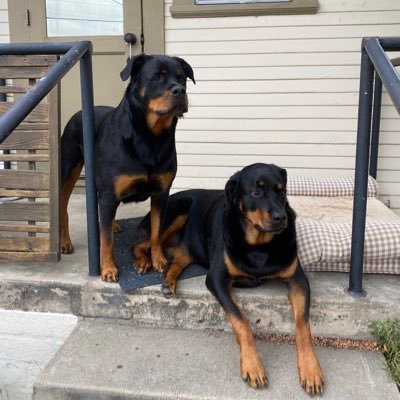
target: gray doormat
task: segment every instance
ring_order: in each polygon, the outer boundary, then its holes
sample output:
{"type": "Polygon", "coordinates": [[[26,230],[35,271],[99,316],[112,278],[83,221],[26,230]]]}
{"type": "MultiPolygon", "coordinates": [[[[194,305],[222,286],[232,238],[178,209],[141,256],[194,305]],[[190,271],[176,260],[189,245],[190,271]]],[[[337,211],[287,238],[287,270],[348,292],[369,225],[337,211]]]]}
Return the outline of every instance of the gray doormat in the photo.
{"type": "MultiPolygon", "coordinates": [[[[142,218],[131,218],[117,221],[123,230],[119,233],[115,234],[115,238],[114,253],[119,272],[119,282],[121,289],[125,292],[129,292],[143,287],[160,284],[162,283],[162,274],[152,270],[140,276],[135,270],[132,249],[132,245],[137,239],[137,228],[142,218]]],[[[199,265],[193,264],[184,270],[179,279],[186,279],[207,274],[207,270],[199,265]]]]}

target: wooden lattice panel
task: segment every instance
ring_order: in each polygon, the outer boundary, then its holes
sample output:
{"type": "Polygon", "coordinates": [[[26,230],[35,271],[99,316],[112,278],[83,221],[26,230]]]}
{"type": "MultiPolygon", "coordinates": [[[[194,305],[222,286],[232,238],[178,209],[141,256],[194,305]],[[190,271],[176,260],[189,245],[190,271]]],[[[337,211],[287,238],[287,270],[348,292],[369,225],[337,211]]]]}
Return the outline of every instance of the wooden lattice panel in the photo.
{"type": "MultiPolygon", "coordinates": [[[[59,88],[55,87],[49,94],[27,117],[17,128],[0,146],[0,150],[8,150],[11,154],[0,154],[0,162],[11,162],[12,168],[8,170],[0,168],[0,260],[29,261],[58,260],[60,255],[59,214],[59,188],[60,184],[59,153],[59,88]]],[[[0,93],[7,94],[7,101],[0,101],[0,114],[5,112],[44,75],[57,60],[57,56],[39,56],[0,56],[0,79],[7,79],[7,85],[0,88],[0,93]]]]}

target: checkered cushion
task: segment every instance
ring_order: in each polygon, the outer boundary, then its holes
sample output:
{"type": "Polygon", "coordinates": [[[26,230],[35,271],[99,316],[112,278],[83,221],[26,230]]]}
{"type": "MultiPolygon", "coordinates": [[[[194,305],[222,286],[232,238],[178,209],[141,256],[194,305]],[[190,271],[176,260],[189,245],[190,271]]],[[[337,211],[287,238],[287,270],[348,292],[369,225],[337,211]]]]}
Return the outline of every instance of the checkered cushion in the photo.
{"type": "MultiPolygon", "coordinates": [[[[326,197],[345,196],[353,196],[354,188],[354,177],[350,176],[326,177],[296,176],[288,176],[287,191],[288,195],[297,196],[322,196],[326,197]]],[[[376,180],[369,176],[368,183],[368,197],[378,197],[378,184],[376,180]]]]}
{"type": "MultiPolygon", "coordinates": [[[[296,225],[299,258],[304,268],[310,271],[348,271],[350,266],[351,244],[351,223],[333,223],[304,219],[298,219],[296,225]]],[[[386,273],[389,274],[396,273],[400,273],[400,218],[394,218],[394,221],[367,221],[366,226],[364,257],[364,272],[386,273]]]]}
{"type": "MultiPolygon", "coordinates": [[[[370,261],[364,261],[363,268],[364,273],[394,274],[400,274],[400,259],[399,258],[395,259],[388,260],[370,261]]],[[[313,271],[332,272],[350,272],[350,262],[340,262],[336,263],[332,262],[320,262],[315,264],[309,264],[304,267],[304,271],[315,272],[313,271]]]]}

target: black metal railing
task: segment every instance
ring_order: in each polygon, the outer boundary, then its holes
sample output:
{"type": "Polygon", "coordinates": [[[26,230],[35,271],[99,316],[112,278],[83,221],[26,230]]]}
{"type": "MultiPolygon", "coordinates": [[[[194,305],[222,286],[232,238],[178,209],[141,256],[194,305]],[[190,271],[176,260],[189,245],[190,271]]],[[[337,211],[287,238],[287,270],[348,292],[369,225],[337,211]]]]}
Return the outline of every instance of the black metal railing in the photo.
{"type": "Polygon", "coordinates": [[[385,38],[367,37],[362,40],[360,82],[358,120],[355,175],[355,184],[353,210],[351,258],[349,286],[348,292],[355,296],[364,296],[365,293],[362,288],[363,264],[367,198],[368,174],[376,178],[378,161],[379,134],[380,124],[382,89],[383,83],[395,107],[400,115],[400,77],[394,67],[400,64],[400,58],[390,60],[385,51],[400,51],[400,37],[389,37],[385,38]]]}
{"type": "Polygon", "coordinates": [[[64,56],[51,67],[45,76],[41,79],[20,99],[5,113],[0,118],[0,145],[26,117],[79,60],[80,62],[80,74],[84,147],[86,194],[87,224],[88,253],[89,261],[89,275],[94,276],[99,275],[99,245],[97,197],[94,174],[94,144],[95,138],[92,66],[92,45],[90,41],[80,41],[71,43],[38,43],[16,44],[0,44],[0,55],[43,55],[56,54],[64,56]]]}
{"type": "MultiPolygon", "coordinates": [[[[4,161],[3,163],[4,169],[11,169],[11,165],[10,161],[4,161]]],[[[0,101],[6,101],[6,94],[4,93],[0,93],[0,101]]],[[[0,86],[5,86],[6,84],[6,80],[0,78],[0,86]]],[[[10,151],[8,150],[2,150],[3,154],[10,154],[10,151]]]]}
{"type": "MultiPolygon", "coordinates": [[[[388,38],[363,38],[362,45],[356,158],[351,259],[349,286],[348,291],[354,296],[363,296],[362,283],[368,175],[376,177],[377,169],[382,89],[382,82],[400,114],[400,78],[393,65],[400,65],[400,59],[389,60],[385,51],[400,51],[400,37],[388,38]]],[[[19,124],[76,63],[80,60],[80,71],[84,137],[84,150],[86,181],[87,230],[89,258],[89,275],[94,276],[99,275],[99,247],[97,197],[94,175],[94,133],[93,88],[91,58],[92,46],[88,40],[72,43],[4,44],[0,44],[0,55],[55,54],[65,54],[48,72],[45,79],[39,81],[6,113],[0,117],[0,144],[4,141],[19,124]]]]}

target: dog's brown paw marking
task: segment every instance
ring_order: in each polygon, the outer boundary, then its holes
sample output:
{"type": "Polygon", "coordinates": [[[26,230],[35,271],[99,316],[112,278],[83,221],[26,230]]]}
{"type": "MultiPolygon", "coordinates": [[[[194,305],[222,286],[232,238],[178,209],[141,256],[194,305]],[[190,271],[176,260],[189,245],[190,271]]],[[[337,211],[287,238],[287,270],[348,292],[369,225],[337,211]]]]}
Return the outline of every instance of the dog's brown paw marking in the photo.
{"type": "Polygon", "coordinates": [[[267,381],[265,370],[261,361],[257,353],[256,355],[246,357],[241,360],[241,373],[242,379],[252,387],[256,389],[265,388],[268,386],[268,379],[267,381]]]}
{"type": "Polygon", "coordinates": [[[122,229],[120,225],[116,222],[114,221],[112,226],[113,232],[114,233],[118,233],[122,231],[122,229]]]}
{"type": "Polygon", "coordinates": [[[117,282],[118,280],[118,271],[116,267],[111,265],[106,265],[108,266],[102,266],[101,271],[101,278],[103,281],[110,282],[117,282]]]}
{"type": "Polygon", "coordinates": [[[74,252],[74,248],[72,243],[71,240],[63,240],[61,244],[61,253],[64,254],[71,254],[74,252]]]}
{"type": "Polygon", "coordinates": [[[169,283],[165,281],[162,284],[162,293],[166,298],[170,298],[174,296],[176,292],[176,282],[169,283]]]}
{"type": "Polygon", "coordinates": [[[152,265],[155,270],[159,272],[163,272],[164,269],[168,262],[166,258],[164,256],[161,250],[160,251],[154,252],[152,252],[152,265]]]}
{"type": "Polygon", "coordinates": [[[324,377],[321,369],[317,359],[313,360],[312,359],[304,362],[299,365],[299,378],[300,384],[306,392],[310,395],[320,395],[323,393],[324,383],[324,377]]]}
{"type": "Polygon", "coordinates": [[[136,271],[140,274],[143,274],[147,272],[151,267],[151,262],[147,256],[139,256],[141,257],[136,257],[135,262],[135,267],[136,271]]]}

